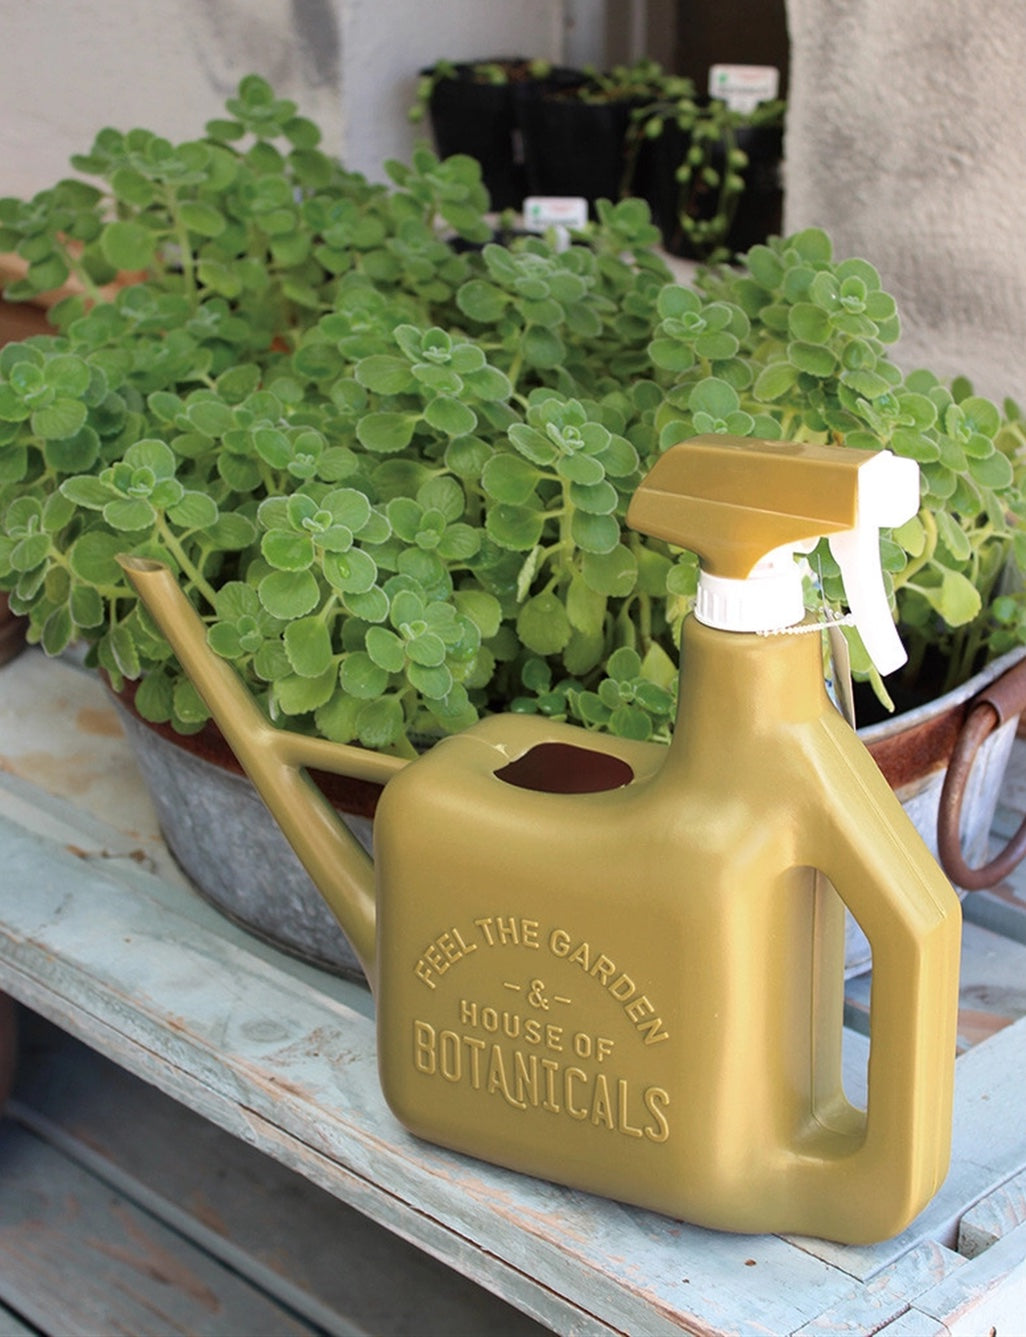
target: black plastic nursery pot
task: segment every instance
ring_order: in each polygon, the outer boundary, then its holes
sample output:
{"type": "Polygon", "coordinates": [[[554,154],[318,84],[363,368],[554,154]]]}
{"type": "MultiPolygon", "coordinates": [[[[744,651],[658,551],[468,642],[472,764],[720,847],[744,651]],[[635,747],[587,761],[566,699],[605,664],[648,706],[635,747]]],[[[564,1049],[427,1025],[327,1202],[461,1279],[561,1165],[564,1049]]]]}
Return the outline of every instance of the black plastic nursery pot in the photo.
{"type": "Polygon", "coordinates": [[[625,192],[628,165],[627,140],[632,104],[627,102],[588,103],[577,98],[572,90],[543,88],[518,92],[518,116],[521,129],[528,193],[532,195],[584,197],[593,215],[597,199],[619,200],[625,192]]]}
{"type": "Polygon", "coordinates": [[[783,127],[753,126],[741,128],[737,133],[737,146],[747,154],[749,162],[743,173],[746,185],[728,235],[728,245],[734,253],[741,253],[781,232],[784,194],[782,174],[783,152],[783,127]]]}
{"type": "Polygon", "coordinates": [[[680,248],[682,233],[679,215],[683,188],[676,175],[677,170],[684,160],[690,145],[690,136],[674,122],[665,121],[659,135],[654,138],[642,137],[633,151],[635,155],[632,174],[632,192],[647,202],[651,210],[652,220],[659,229],[666,249],[676,255],[684,254],[680,248]]]}
{"type": "MultiPolygon", "coordinates": [[[[519,207],[525,193],[525,174],[518,144],[513,82],[498,84],[483,81],[472,64],[454,66],[456,78],[441,77],[433,87],[429,104],[430,121],[437,152],[442,159],[459,153],[469,155],[481,163],[484,182],[496,210],[519,207]]],[[[526,61],[495,62],[511,69],[526,67],[526,61]]],[[[423,70],[421,76],[431,76],[431,70],[423,70]]]]}
{"type": "MultiPolygon", "coordinates": [[[[638,153],[632,189],[649,203],[655,224],[660,228],[665,248],[673,255],[702,261],[714,250],[723,247],[733,254],[741,253],[781,232],[783,209],[782,161],[783,157],[783,128],[779,126],[744,126],[735,131],[737,146],[748,156],[748,164],[742,173],[746,187],[737,200],[736,209],[725,236],[706,245],[696,244],[683,226],[682,215],[701,223],[716,217],[719,191],[697,178],[683,186],[675,176],[690,147],[690,136],[673,123],[666,123],[659,137],[643,140],[638,153]]],[[[720,175],[725,168],[726,145],[722,143],[713,148],[710,165],[720,175]]]]}
{"type": "MultiPolygon", "coordinates": [[[[479,160],[494,210],[519,209],[528,190],[519,114],[521,99],[535,97],[541,88],[577,86],[585,79],[580,71],[562,67],[553,68],[543,77],[533,73],[528,59],[519,57],[454,64],[452,76],[439,77],[434,84],[429,103],[429,113],[436,150],[441,158],[463,153],[479,160]],[[497,67],[503,71],[504,83],[491,82],[482,70],[497,67]]],[[[432,77],[432,69],[421,70],[422,77],[432,77]]]]}

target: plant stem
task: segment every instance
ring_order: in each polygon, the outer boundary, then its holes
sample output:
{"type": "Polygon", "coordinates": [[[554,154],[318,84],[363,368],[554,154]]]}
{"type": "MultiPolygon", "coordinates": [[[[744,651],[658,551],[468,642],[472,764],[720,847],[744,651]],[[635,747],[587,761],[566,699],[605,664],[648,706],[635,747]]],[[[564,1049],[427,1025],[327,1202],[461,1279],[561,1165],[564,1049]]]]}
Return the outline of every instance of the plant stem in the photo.
{"type": "Polygon", "coordinates": [[[188,230],[177,209],[177,198],[173,189],[168,189],[166,196],[167,207],[174,224],[174,235],[180,251],[180,260],[184,289],[194,308],[197,304],[197,291],[194,259],[189,239],[188,230]]]}
{"type": "Polygon", "coordinates": [[[522,351],[518,348],[506,374],[511,384],[515,389],[523,364],[523,358],[522,351]]]}
{"type": "Polygon", "coordinates": [[[71,273],[77,282],[83,286],[88,303],[92,305],[103,301],[103,295],[100,289],[83,265],[79,263],[77,256],[67,246],[62,244],[61,251],[71,273]]]}
{"type": "Polygon", "coordinates": [[[181,544],[168,525],[163,515],[158,513],[156,524],[156,530],[161,540],[170,551],[185,574],[206,600],[212,609],[216,607],[217,593],[186,553],[181,544]]]}

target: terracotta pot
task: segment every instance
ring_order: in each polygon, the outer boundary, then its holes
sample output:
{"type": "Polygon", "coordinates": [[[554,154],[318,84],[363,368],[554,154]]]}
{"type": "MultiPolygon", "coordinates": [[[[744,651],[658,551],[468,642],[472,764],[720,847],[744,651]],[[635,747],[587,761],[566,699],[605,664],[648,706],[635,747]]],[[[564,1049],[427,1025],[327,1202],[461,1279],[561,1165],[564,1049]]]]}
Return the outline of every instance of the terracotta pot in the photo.
{"type": "MultiPolygon", "coordinates": [[[[133,710],[134,683],[114,699],[152,798],[168,848],[200,892],[230,918],[266,940],[335,973],[362,980],[362,972],[346,938],[212,722],[196,735],[181,737],[168,726],[145,723],[133,710]]],[[[967,684],[928,705],[858,732],[932,852],[938,854],[938,830],[955,829],[954,843],[964,862],[975,865],[984,859],[1002,780],[1026,694],[1026,650],[1018,650],[994,662],[967,684]],[[971,754],[945,792],[945,783],[968,744],[971,754]],[[996,711],[990,703],[995,696],[1004,702],[996,711]]],[[[372,819],[381,787],[331,774],[313,773],[315,780],[368,852],[372,843],[372,819]]],[[[849,916],[846,972],[856,975],[869,966],[870,946],[849,916]]],[[[985,868],[983,886],[997,882],[1022,855],[1022,848],[1014,848],[985,868]]]]}

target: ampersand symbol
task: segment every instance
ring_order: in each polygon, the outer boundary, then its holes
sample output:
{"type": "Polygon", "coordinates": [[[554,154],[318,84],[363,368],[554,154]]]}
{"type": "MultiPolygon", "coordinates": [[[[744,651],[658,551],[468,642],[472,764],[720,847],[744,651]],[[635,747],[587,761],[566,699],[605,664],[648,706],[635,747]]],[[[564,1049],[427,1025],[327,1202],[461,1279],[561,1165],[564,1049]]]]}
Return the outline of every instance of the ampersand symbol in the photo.
{"type": "Polygon", "coordinates": [[[530,987],[527,997],[527,1001],[530,1006],[544,1010],[548,1010],[550,1006],[549,1000],[545,997],[545,986],[543,981],[539,979],[535,979],[530,982],[530,987]]]}

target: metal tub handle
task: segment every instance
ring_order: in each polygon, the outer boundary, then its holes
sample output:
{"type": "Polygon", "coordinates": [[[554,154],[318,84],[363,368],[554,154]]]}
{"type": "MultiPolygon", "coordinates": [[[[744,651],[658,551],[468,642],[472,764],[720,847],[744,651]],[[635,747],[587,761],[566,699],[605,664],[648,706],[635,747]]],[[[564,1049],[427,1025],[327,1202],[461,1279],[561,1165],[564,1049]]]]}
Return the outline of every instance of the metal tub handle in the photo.
{"type": "Polygon", "coordinates": [[[958,886],[969,891],[981,890],[993,886],[1007,876],[1026,855],[1026,818],[1002,850],[989,862],[976,869],[970,868],[963,857],[960,838],[960,819],[968,778],[978,751],[985,740],[1001,725],[1021,714],[1026,707],[1026,659],[1023,659],[977,695],[970,705],[948,765],[939,802],[937,836],[940,863],[948,877],[958,886]]]}

